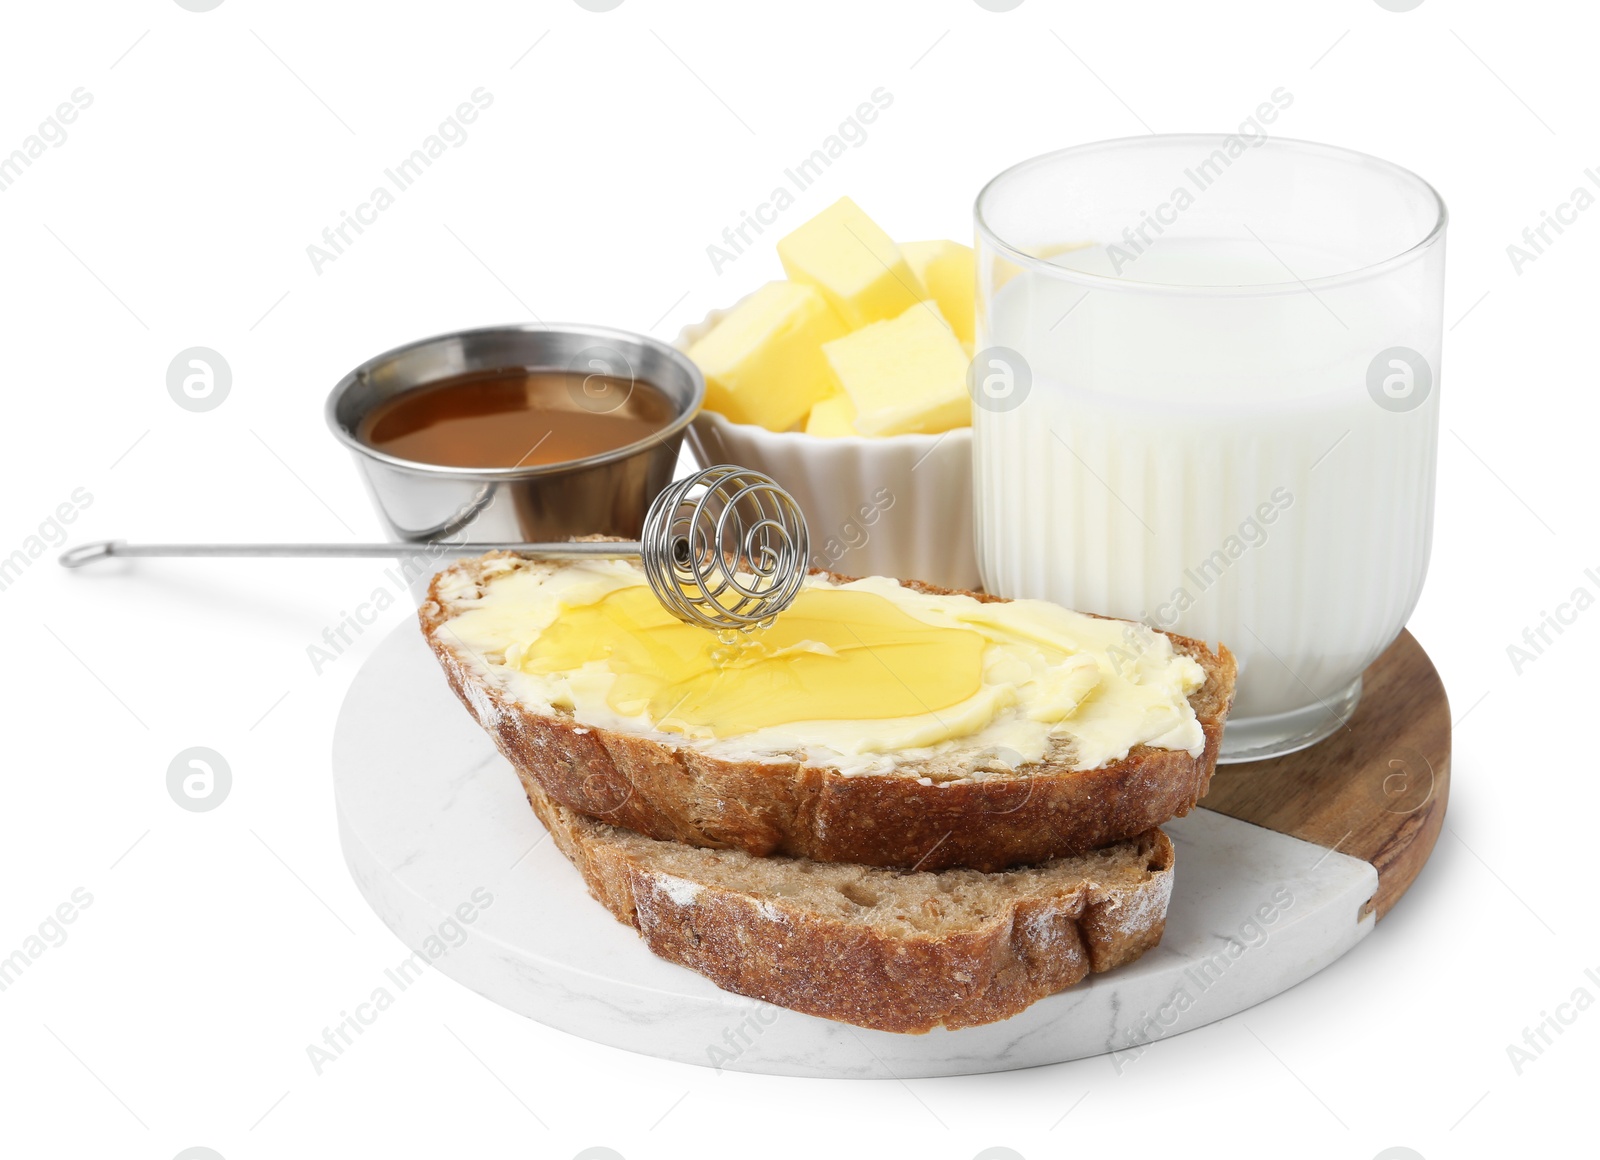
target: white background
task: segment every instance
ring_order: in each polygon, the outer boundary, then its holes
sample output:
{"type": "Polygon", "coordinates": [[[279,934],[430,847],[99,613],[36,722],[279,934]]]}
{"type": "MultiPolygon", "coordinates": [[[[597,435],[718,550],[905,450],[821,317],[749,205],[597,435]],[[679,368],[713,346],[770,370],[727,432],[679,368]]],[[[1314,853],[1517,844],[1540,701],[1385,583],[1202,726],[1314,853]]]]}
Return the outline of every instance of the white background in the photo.
{"type": "Polygon", "coordinates": [[[343,372],[386,347],[442,330],[534,317],[607,323],[667,336],[779,272],[770,236],[718,276],[705,248],[880,85],[895,103],[783,220],[790,227],[847,192],[898,237],[968,237],[975,190],[1007,163],[1060,146],[1147,131],[1228,131],[1280,85],[1295,97],[1273,132],[1364,149],[1417,170],[1451,205],[1437,533],[1428,585],[1411,626],[1441,670],[1458,719],[1447,831],[1414,889],[1363,945],[1317,978],[1236,1018],[1159,1043],[1120,1076],[1105,1059],[983,1078],[848,1083],[723,1074],[598,1047],[508,1014],[433,971],[319,1077],[305,1051],[402,953],[345,874],[335,833],[327,754],[342,691],[378,636],[411,615],[403,602],[318,676],[306,646],[383,583],[381,564],[170,562],[68,575],[45,556],[5,589],[7,788],[0,824],[0,957],[13,951],[79,886],[94,902],[0,999],[0,1153],[164,1158],[201,1144],[226,1156],[571,1155],[600,1144],[627,1156],[901,1154],[966,1158],[1000,1145],[1031,1157],[1156,1148],[1181,1154],[1367,1158],[1398,1145],[1435,1157],[1507,1154],[1590,1121],[1600,1010],[1590,1009],[1518,1076],[1505,1049],[1581,985],[1600,999],[1593,854],[1598,610],[1587,611],[1519,675],[1506,648],[1600,569],[1594,513],[1595,284],[1600,212],[1587,212],[1519,275],[1505,249],[1600,167],[1592,53],[1597,29],[1588,6],[1428,1],[1406,14],[1367,1],[1096,6],[1029,1],[1001,15],[968,1],[679,5],[637,0],[600,15],[570,3],[322,4],[229,0],[201,15],[166,0],[7,5],[0,43],[0,154],[17,146],[80,85],[94,103],[0,198],[0,305],[6,343],[2,556],[20,547],[78,487],[93,495],[71,537],[374,539],[379,532],[349,460],[322,426],[322,398],[343,372]],[[494,101],[454,148],[332,264],[315,273],[305,249],[480,85],[494,101]],[[179,810],[164,787],[169,760],[195,744],[217,749],[234,771],[230,797],[209,814],[179,810]],[[209,413],[183,411],[166,393],[167,363],[193,344],[220,350],[233,370],[232,394],[209,413]]]}

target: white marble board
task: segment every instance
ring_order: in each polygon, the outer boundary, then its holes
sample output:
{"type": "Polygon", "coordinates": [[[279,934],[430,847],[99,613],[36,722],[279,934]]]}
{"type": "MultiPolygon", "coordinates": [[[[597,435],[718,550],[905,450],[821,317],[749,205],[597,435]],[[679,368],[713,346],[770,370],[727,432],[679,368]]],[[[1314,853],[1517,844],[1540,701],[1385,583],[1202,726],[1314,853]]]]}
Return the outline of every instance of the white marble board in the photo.
{"type": "Polygon", "coordinates": [[[1222,1019],[1285,990],[1332,963],[1373,929],[1374,916],[1357,917],[1379,885],[1370,863],[1203,809],[1166,825],[1177,847],[1176,881],[1163,942],[1138,961],[1039,1002],[1011,1019],[977,1028],[909,1035],[863,1030],[724,992],[696,973],[653,956],[636,935],[594,900],[534,817],[514,772],[452,694],[414,623],[401,624],[366,661],[346,696],[332,747],[335,793],[344,854],[356,883],[379,917],[431,966],[501,1005],[574,1035],[633,1051],[699,1065],[794,1076],[904,1078],[980,1073],[1041,1065],[1109,1052],[1130,1061],[1140,1045],[1222,1019]]]}

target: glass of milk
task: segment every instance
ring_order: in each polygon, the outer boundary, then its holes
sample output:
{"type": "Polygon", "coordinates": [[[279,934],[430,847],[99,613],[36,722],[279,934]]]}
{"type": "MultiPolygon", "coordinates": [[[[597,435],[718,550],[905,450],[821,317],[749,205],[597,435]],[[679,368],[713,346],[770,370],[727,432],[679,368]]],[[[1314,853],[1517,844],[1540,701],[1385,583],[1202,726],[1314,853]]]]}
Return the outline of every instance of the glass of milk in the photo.
{"type": "Polygon", "coordinates": [[[1359,704],[1362,671],[1397,638],[1418,599],[1430,552],[1437,439],[1446,209],[1433,187],[1403,168],[1356,152],[1256,135],[1159,135],[1091,144],[1028,160],[998,175],[977,197],[978,331],[972,374],[976,545],[986,588],[1003,596],[1042,598],[1226,645],[1239,660],[1237,697],[1222,745],[1222,761],[1252,760],[1303,749],[1342,727],[1359,704]]]}

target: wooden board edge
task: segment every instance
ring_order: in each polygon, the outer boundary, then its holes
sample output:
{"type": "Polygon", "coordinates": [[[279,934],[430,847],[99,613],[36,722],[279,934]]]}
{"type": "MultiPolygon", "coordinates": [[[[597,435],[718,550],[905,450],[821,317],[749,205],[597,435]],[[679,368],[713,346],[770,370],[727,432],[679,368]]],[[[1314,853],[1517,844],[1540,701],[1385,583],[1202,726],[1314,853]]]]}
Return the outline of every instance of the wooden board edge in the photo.
{"type": "Polygon", "coordinates": [[[1434,779],[1433,791],[1428,801],[1410,816],[1416,823],[1402,829],[1396,839],[1367,858],[1379,873],[1379,888],[1362,912],[1375,908],[1378,920],[1382,920],[1411,886],[1432,854],[1442,830],[1448,805],[1450,763],[1448,757],[1431,771],[1434,779]]]}
{"type": "Polygon", "coordinates": [[[1378,874],[1378,888],[1355,916],[1358,922],[1373,914],[1382,921],[1415,880],[1438,842],[1448,805],[1452,739],[1449,699],[1430,658],[1411,634],[1405,631],[1365,672],[1362,702],[1346,728],[1304,751],[1269,760],[1217,767],[1211,789],[1200,806],[1370,862],[1378,874]]]}

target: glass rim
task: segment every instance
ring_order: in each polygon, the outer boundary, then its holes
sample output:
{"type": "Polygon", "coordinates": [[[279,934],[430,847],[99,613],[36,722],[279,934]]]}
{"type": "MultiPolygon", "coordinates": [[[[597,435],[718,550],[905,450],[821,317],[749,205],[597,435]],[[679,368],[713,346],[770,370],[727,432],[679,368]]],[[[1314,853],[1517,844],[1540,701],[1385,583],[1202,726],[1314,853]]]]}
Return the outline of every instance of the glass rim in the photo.
{"type": "Polygon", "coordinates": [[[980,189],[974,201],[973,214],[978,236],[1017,266],[1090,289],[1102,289],[1120,292],[1202,297],[1264,297],[1317,291],[1375,277],[1405,264],[1444,239],[1449,215],[1444,199],[1433,185],[1412,170],[1374,155],[1336,145],[1283,137],[1265,137],[1262,144],[1382,167],[1422,191],[1436,209],[1432,227],[1416,242],[1392,255],[1341,273],[1281,282],[1238,284],[1184,284],[1140,281],[1071,269],[1027,252],[1002,238],[985,218],[985,203],[1001,185],[1053,161],[1114,147],[1144,144],[1220,143],[1237,134],[1217,133],[1144,134],[1090,142],[1041,154],[1016,163],[999,172],[980,189]]]}

